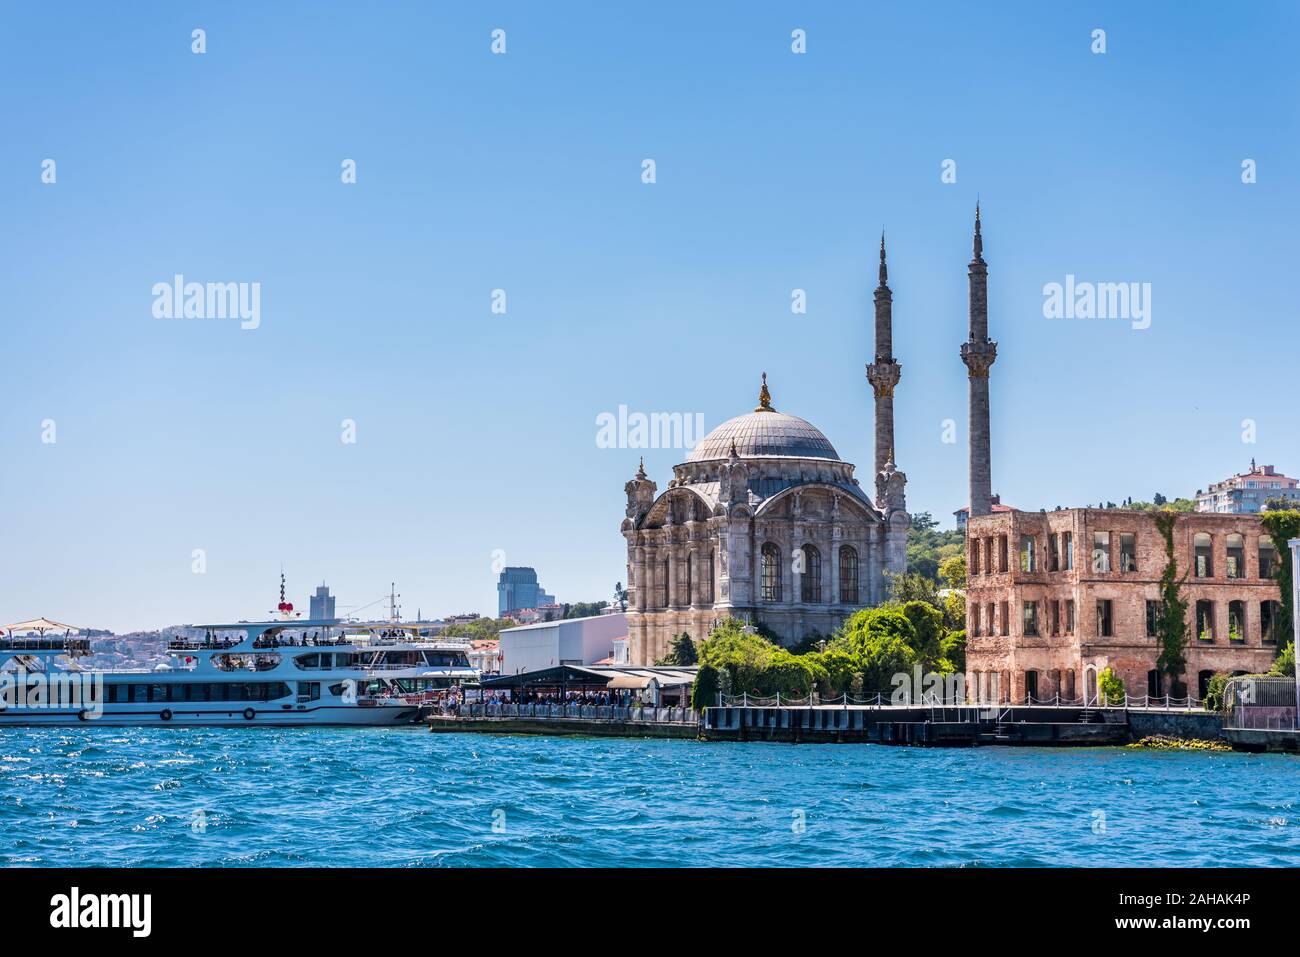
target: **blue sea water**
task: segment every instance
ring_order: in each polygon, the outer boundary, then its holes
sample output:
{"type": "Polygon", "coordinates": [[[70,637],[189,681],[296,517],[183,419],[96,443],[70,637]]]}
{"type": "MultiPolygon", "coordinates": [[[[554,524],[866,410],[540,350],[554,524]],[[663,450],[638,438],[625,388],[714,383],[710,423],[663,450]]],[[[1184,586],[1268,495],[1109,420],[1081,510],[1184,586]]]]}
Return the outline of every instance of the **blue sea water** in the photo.
{"type": "Polygon", "coordinates": [[[1300,759],[1279,755],[991,748],[952,750],[886,747],[432,734],[420,729],[68,729],[0,729],[0,862],[8,866],[706,866],[1211,866],[1300,865],[1300,759]]]}

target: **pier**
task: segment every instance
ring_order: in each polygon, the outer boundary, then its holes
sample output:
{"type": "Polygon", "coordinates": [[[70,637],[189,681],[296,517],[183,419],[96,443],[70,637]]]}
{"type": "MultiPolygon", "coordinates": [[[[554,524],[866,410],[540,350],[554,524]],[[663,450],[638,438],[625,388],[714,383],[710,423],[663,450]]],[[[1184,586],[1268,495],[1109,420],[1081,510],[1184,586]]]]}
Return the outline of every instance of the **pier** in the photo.
{"type": "Polygon", "coordinates": [[[432,732],[683,738],[711,741],[766,741],[792,743],[862,743],[945,747],[1006,746],[1117,746],[1155,735],[1219,741],[1225,737],[1219,714],[1196,709],[1154,707],[1138,709],[1040,705],[956,706],[903,706],[881,705],[815,706],[733,705],[708,708],[702,715],[688,708],[621,707],[547,704],[474,703],[455,715],[429,714],[424,717],[432,732]]]}

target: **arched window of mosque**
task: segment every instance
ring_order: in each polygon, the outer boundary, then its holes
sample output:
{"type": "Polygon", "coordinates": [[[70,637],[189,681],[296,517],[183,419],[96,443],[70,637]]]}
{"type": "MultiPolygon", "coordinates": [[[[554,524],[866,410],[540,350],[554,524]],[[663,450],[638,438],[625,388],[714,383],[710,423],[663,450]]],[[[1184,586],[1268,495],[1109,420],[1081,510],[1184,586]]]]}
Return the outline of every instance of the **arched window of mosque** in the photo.
{"type": "Polygon", "coordinates": [[[856,551],[852,546],[845,545],[840,548],[840,602],[848,604],[857,604],[859,600],[858,567],[858,556],[856,551]]]}
{"type": "Polygon", "coordinates": [[[821,576],[821,559],[819,550],[814,546],[810,544],[803,546],[804,562],[804,569],[801,579],[801,601],[805,603],[820,603],[822,599],[821,576]]]}
{"type": "Polygon", "coordinates": [[[763,545],[761,553],[761,597],[763,601],[774,602],[781,600],[781,568],[780,551],[776,545],[770,542],[763,545]]]}

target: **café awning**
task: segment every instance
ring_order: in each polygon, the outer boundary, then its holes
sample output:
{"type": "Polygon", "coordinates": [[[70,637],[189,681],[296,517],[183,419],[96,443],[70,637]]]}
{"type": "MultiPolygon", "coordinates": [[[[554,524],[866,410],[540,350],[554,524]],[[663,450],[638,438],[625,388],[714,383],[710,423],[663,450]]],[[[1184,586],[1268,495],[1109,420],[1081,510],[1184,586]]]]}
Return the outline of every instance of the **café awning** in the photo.
{"type": "Polygon", "coordinates": [[[1,630],[11,635],[26,634],[33,632],[43,635],[48,631],[63,632],[77,632],[83,630],[79,627],[61,623],[43,617],[37,619],[5,625],[1,630]]]}

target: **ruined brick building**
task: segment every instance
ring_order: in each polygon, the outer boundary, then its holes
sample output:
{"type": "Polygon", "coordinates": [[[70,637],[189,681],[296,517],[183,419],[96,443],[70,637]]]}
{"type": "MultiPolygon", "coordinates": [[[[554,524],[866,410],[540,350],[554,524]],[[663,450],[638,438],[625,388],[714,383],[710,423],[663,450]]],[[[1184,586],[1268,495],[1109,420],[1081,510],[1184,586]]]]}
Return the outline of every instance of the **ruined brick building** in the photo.
{"type": "Polygon", "coordinates": [[[1151,513],[1122,509],[1066,509],[1047,513],[993,508],[991,485],[989,376],[998,348],[988,337],[985,262],[977,208],[973,259],[969,267],[969,338],[960,351],[970,375],[970,426],[969,519],[966,524],[967,567],[967,684],[969,697],[997,701],[1097,699],[1097,675],[1108,666],[1122,679],[1129,695],[1202,696],[1214,672],[1254,673],[1268,670],[1284,637],[1278,633],[1279,585],[1272,577],[1279,558],[1258,517],[1241,514],[1186,513],[1178,516],[1173,531],[1174,554],[1188,607],[1189,640],[1184,673],[1173,683],[1155,668],[1160,649],[1156,636],[1161,577],[1167,562],[1165,542],[1151,513]]]}
{"type": "Polygon", "coordinates": [[[1210,677],[1217,671],[1256,673],[1268,670],[1284,637],[1278,633],[1279,587],[1273,575],[1280,557],[1257,517],[1241,515],[1179,514],[1173,530],[1174,555],[1188,605],[1189,639],[1184,677],[1177,687],[1156,669],[1160,581],[1167,562],[1165,542],[1150,513],[1133,510],[1083,508],[1039,513],[1015,511],[971,518],[967,532],[967,687],[986,691],[996,700],[1097,699],[1097,673],[1110,666],[1132,695],[1203,697],[1210,677]]]}

